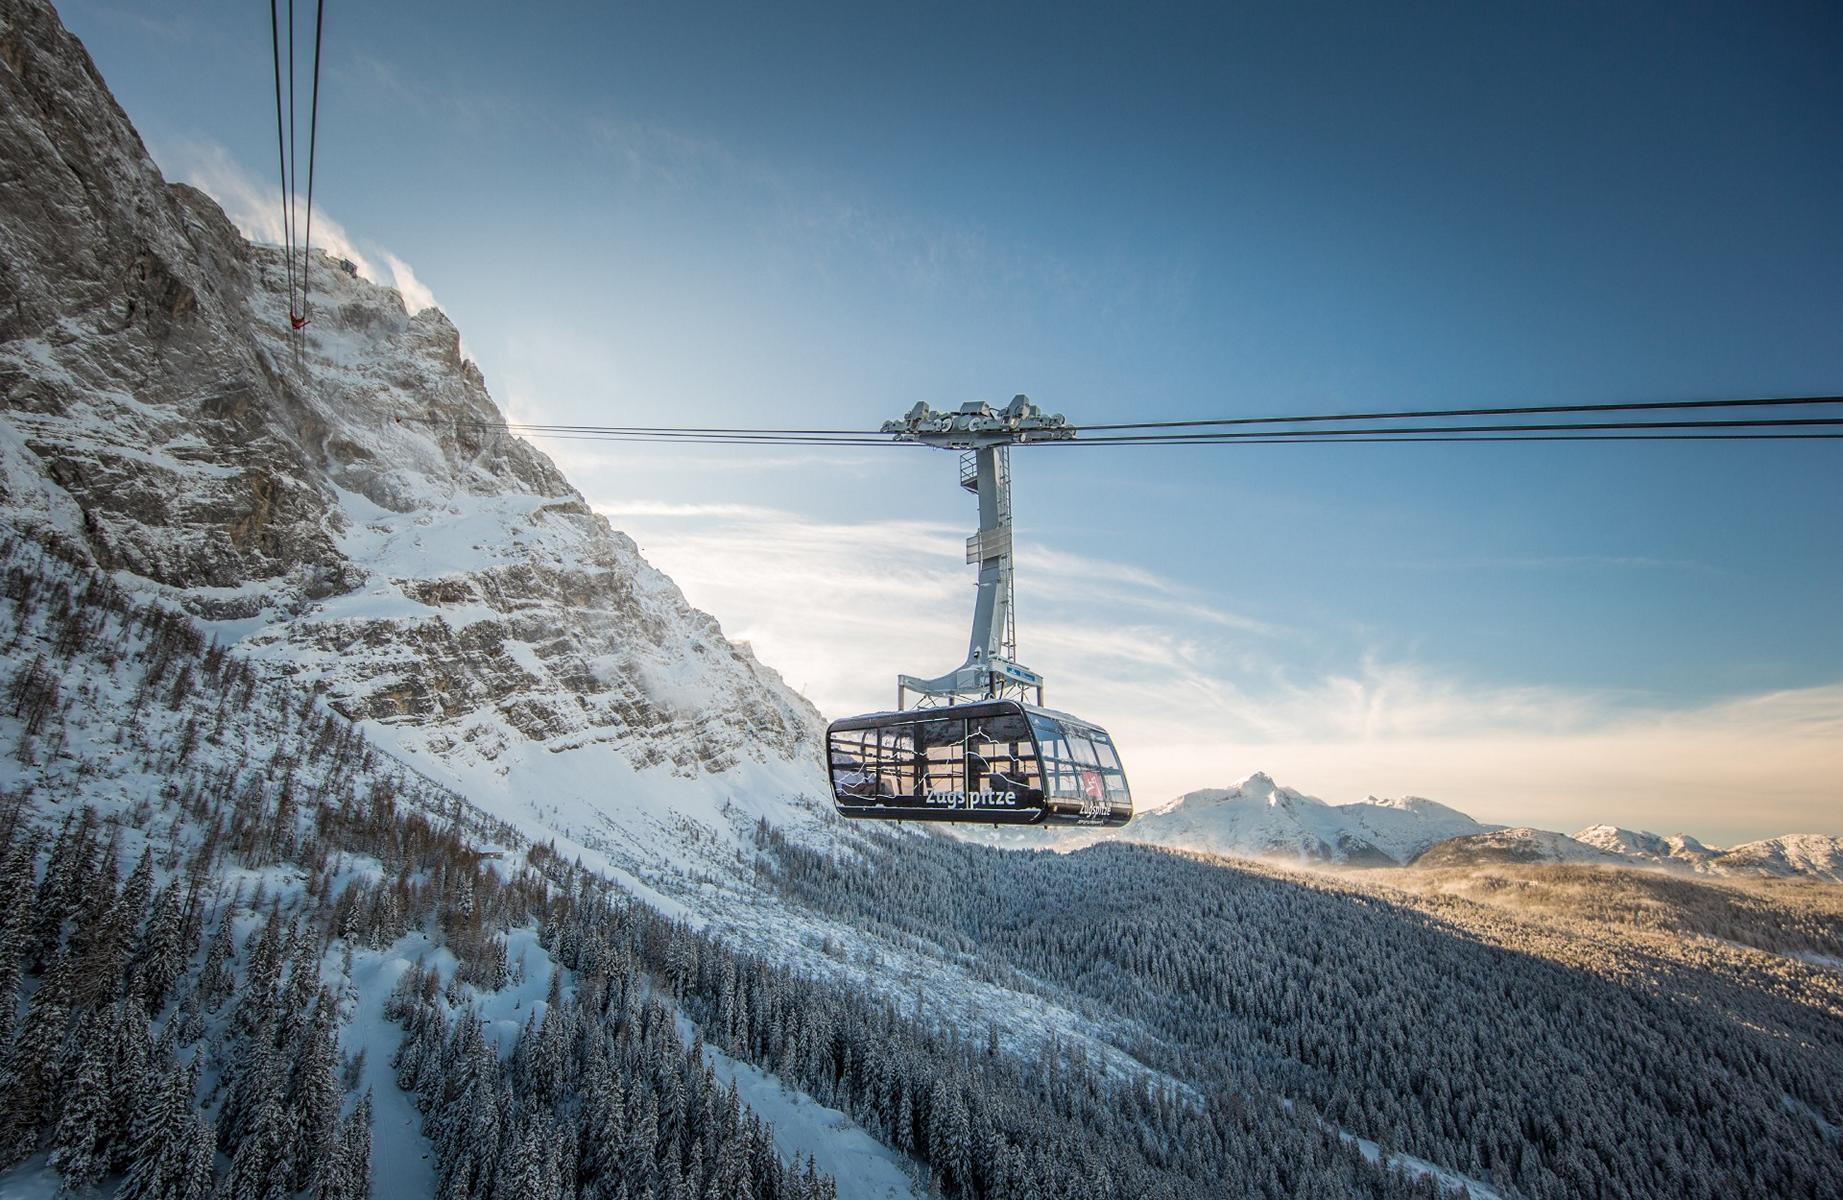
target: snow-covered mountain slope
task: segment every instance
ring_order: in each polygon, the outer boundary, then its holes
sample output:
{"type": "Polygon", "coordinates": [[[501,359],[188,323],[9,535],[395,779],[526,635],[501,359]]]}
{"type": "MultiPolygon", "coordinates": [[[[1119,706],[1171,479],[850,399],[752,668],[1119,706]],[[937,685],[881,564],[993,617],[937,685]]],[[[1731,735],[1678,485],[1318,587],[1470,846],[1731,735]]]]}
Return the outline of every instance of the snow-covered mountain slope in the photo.
{"type": "Polygon", "coordinates": [[[7,53],[0,77],[0,359],[0,519],[34,537],[59,537],[127,585],[161,593],[272,670],[321,687],[335,708],[521,826],[617,857],[682,856],[690,846],[730,845],[755,817],[819,827],[818,713],[700,611],[585,503],[544,454],[500,429],[502,416],[441,311],[406,312],[398,293],[359,278],[349,264],[315,256],[313,318],[303,337],[288,334],[280,252],[245,241],[204,194],[165,182],[83,51],[44,3],[8,0],[0,9],[7,53]]]}
{"type": "Polygon", "coordinates": [[[1114,835],[1120,839],[1216,854],[1290,858],[1334,864],[1387,866],[1404,864],[1433,843],[1491,828],[1452,808],[1422,798],[1376,799],[1336,806],[1277,783],[1264,773],[1257,773],[1231,787],[1190,792],[1168,808],[1141,817],[1114,835]]]}
{"type": "Polygon", "coordinates": [[[1429,847],[1412,861],[1416,867],[1459,867],[1492,864],[1540,863],[1620,865],[1630,862],[1625,857],[1576,840],[1563,834],[1526,827],[1517,827],[1453,838],[1429,847]]]}
{"type": "Polygon", "coordinates": [[[1340,866],[1466,867],[1522,863],[1586,864],[1654,868],[1716,875],[1795,876],[1843,882],[1843,838],[1824,835],[1788,835],[1721,850],[1683,833],[1665,836],[1602,823],[1570,835],[1528,827],[1509,828],[1482,823],[1455,808],[1415,796],[1332,805],[1257,773],[1230,787],[1190,792],[1166,808],[1141,815],[1125,828],[1099,833],[1084,831],[968,831],[966,839],[1006,847],[1051,845],[1064,851],[1112,839],[1212,854],[1290,860],[1340,866]]]}
{"type": "Polygon", "coordinates": [[[1843,883],[1843,838],[1817,834],[1787,835],[1744,844],[1725,850],[1713,848],[1684,833],[1667,836],[1598,824],[1582,830],[1571,837],[1550,831],[1522,828],[1453,839],[1431,847],[1412,862],[1416,867],[1457,867],[1511,863],[1562,863],[1649,867],[1721,876],[1801,877],[1843,883]]]}
{"type": "MultiPolygon", "coordinates": [[[[315,688],[369,738],[534,839],[615,879],[666,915],[774,956],[789,968],[844,978],[860,993],[903,1002],[924,984],[949,1013],[1017,1007],[1017,996],[980,977],[974,959],[937,960],[931,947],[854,942],[851,955],[835,954],[843,931],[765,896],[755,880],[755,825],[763,817],[795,839],[848,849],[857,833],[835,821],[819,767],[820,717],[596,517],[543,455],[499,430],[500,415],[442,313],[406,314],[398,296],[323,258],[315,263],[316,314],[298,348],[287,338],[280,257],[239,237],[208,197],[164,183],[81,49],[41,2],[0,0],[0,152],[8,166],[0,184],[0,521],[43,543],[55,541],[127,587],[174,603],[277,680],[315,688]]],[[[1006,1044],[1079,1046],[1111,1071],[1128,1057],[1094,1040],[1095,1023],[1035,995],[1006,1044]]]]}
{"type": "Polygon", "coordinates": [[[1718,869],[1724,873],[1738,875],[1801,876],[1843,883],[1843,837],[1812,834],[1794,834],[1747,843],[1729,849],[1717,859],[1718,869]]]}
{"type": "Polygon", "coordinates": [[[1631,859],[1699,870],[1709,870],[1722,853],[1685,834],[1664,836],[1644,831],[1636,831],[1600,823],[1572,834],[1574,840],[1589,846],[1631,859]]]}
{"type": "Polygon", "coordinates": [[[188,616],[135,595],[43,546],[0,534],[0,739],[0,1048],[1,1197],[115,1193],[123,1174],[185,1167],[204,1187],[153,1189],[166,1196],[209,1196],[214,1159],[222,1195],[419,1196],[454,1193],[561,1194],[562,1187],[438,1187],[465,1153],[484,1173],[517,1156],[522,1130],[536,1120],[574,1163],[575,1129],[535,1115],[527,1087],[516,1119],[509,1101],[523,1037],[545,1041],[552,1061],[594,1060],[586,1076],[607,1082],[625,1073],[625,1095],[739,1092],[732,1124],[693,1101],[635,1154],[627,1173],[676,1170],[723,1139],[755,1158],[751,1179],[700,1192],[808,1197],[858,1196],[909,1197],[909,1160],[775,1071],[789,1060],[733,1045],[683,974],[674,992],[657,986],[671,960],[759,990],[779,964],[745,961],[660,917],[377,748],[304,685],[261,675],[247,659],[206,642],[188,616]],[[440,1080],[460,1059],[413,1061],[404,1047],[405,984],[423,977],[451,1023],[471,1022],[496,1051],[471,1067],[500,1082],[499,1121],[471,1127],[464,1147],[445,1139],[434,1094],[464,1091],[440,1080]],[[269,1149],[243,1098],[257,1088],[245,1064],[282,1069],[276,1089],[298,1185],[253,1187],[248,1179],[269,1149]],[[85,1055],[145,1055],[140,1068],[107,1071],[108,1109],[124,1115],[93,1130],[16,1101],[21,1094],[85,1094],[85,1055]],[[584,1044],[602,1038],[644,1039],[668,1079],[642,1080],[584,1044]],[[142,1138],[148,1114],[170,1105],[202,1138],[142,1138]],[[11,1034],[20,999],[53,1058],[37,1063],[11,1034]],[[594,997],[611,982],[634,997],[605,1014],[594,997]],[[70,1039],[46,1000],[62,986],[70,1039]],[[563,1017],[577,1026],[567,1039],[536,1032],[563,1017]],[[311,1032],[329,1034],[327,1054],[313,1055],[311,1032]]]}

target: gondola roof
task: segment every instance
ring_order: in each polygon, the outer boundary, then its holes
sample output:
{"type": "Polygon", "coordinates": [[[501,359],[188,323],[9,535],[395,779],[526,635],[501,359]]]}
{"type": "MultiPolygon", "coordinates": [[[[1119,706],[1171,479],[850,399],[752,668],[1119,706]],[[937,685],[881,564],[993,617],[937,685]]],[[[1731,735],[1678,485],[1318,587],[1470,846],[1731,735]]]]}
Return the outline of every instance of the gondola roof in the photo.
{"type": "Polygon", "coordinates": [[[872,728],[902,720],[922,718],[931,719],[948,718],[981,710],[998,708],[1015,709],[1083,730],[1105,733],[1104,729],[1096,723],[1065,712],[1011,698],[989,698],[949,705],[890,710],[855,715],[838,719],[830,724],[829,729],[843,731],[872,728]]]}

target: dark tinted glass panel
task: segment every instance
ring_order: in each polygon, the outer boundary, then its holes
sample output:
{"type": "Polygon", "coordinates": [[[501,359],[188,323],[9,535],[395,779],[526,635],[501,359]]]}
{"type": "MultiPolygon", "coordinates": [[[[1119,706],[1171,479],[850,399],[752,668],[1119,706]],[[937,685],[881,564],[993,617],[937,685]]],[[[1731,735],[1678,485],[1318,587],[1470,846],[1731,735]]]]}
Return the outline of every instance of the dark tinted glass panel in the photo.
{"type": "Polygon", "coordinates": [[[1026,819],[1041,810],[1041,783],[1030,726],[1020,711],[1001,711],[970,716],[918,716],[860,730],[832,730],[829,743],[833,784],[840,806],[872,810],[882,805],[937,819],[967,820],[1026,819]]]}
{"type": "Polygon", "coordinates": [[[968,721],[976,735],[982,739],[997,742],[1028,742],[1031,738],[1030,727],[1023,714],[1006,713],[990,717],[973,718],[968,721]]]}
{"type": "Polygon", "coordinates": [[[950,719],[939,719],[919,722],[912,727],[915,740],[924,747],[934,747],[950,745],[964,740],[966,727],[964,720],[950,719]]]}
{"type": "Polygon", "coordinates": [[[1037,760],[1028,725],[1021,715],[1009,715],[987,720],[969,720],[969,735],[966,743],[967,763],[967,789],[973,792],[1020,792],[1040,787],[1037,760]]]}

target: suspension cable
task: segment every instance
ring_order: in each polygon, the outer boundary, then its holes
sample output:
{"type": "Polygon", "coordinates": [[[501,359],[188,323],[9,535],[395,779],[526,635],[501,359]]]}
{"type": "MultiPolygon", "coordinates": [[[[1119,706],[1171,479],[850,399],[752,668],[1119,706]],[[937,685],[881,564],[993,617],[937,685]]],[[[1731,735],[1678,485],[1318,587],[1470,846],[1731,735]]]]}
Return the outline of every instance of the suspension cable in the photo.
{"type": "MultiPolygon", "coordinates": [[[[1482,425],[1457,425],[1379,426],[1327,429],[1248,431],[1213,431],[1204,433],[1119,435],[1074,440],[1089,445],[1115,444],[1171,444],[1228,442],[1256,439],[1277,434],[1311,440],[1332,440],[1367,435],[1383,438],[1412,434],[1511,434],[1515,433],[1741,429],[1748,428],[1798,428],[1843,426],[1843,417],[1807,417],[1790,419],[1740,419],[1637,422],[1561,422],[1482,425]]],[[[1065,442],[1032,444],[1071,444],[1065,442]]]]}
{"type": "MultiPolygon", "coordinates": [[[[1529,432],[1485,432],[1493,427],[1479,427],[1479,432],[1426,432],[1408,429],[1382,431],[1340,431],[1346,436],[1326,437],[1316,431],[1292,430],[1258,431],[1227,437],[1079,439],[1021,444],[1070,447],[1187,445],[1322,445],[1405,442],[1428,443],[1461,442],[1625,441],[1636,442],[1667,441],[1843,440],[1843,433],[1801,428],[1794,422],[1792,432],[1733,431],[1720,423],[1690,424],[1635,423],[1608,427],[1621,432],[1571,432],[1578,427],[1566,425],[1517,427],[1529,432]]],[[[930,449],[920,442],[770,434],[642,432],[603,430],[529,430],[489,424],[461,422],[459,428],[485,429],[548,440],[648,443],[663,445],[803,446],[930,449]]],[[[431,421],[427,423],[452,427],[456,423],[431,421]]]]}
{"type": "Polygon", "coordinates": [[[311,235],[317,140],[317,117],[324,9],[324,0],[316,2],[310,102],[310,130],[304,226],[299,222],[298,169],[295,70],[296,57],[294,0],[286,3],[287,35],[287,99],[284,113],[280,0],[271,0],[272,59],[277,122],[277,137],[285,267],[290,328],[298,332],[309,322],[311,235]],[[297,245],[297,229],[303,234],[297,245]],[[296,270],[297,252],[301,262],[296,270]]]}
{"type": "MultiPolygon", "coordinates": [[[[1428,425],[1427,418],[1609,413],[1808,408],[1843,406],[1843,396],[1807,396],[1590,404],[1509,406],[1252,417],[1189,421],[1116,423],[1065,426],[1074,438],[1031,440],[1020,445],[1205,444],[1273,438],[1296,440],[1399,440],[1414,435],[1436,440],[1556,440],[1561,433],[1618,433],[1620,437],[1567,440],[1684,440],[1664,435],[1670,431],[1710,431],[1752,428],[1804,428],[1843,424],[1843,419],[1829,415],[1788,414],[1780,417],[1747,419],[1704,417],[1674,421],[1543,422],[1428,425]],[[1360,420],[1418,422],[1392,426],[1347,426],[1342,423],[1360,420]],[[1229,427],[1257,425],[1276,428],[1238,430],[1229,427]],[[1337,424],[1329,428],[1289,428],[1290,426],[1337,424]],[[1157,431],[1201,428],[1191,433],[1157,431]],[[1542,434],[1533,439],[1513,435],[1542,434]]],[[[870,429],[615,425],[411,418],[407,420],[554,438],[588,439],[645,438],[658,441],[720,440],[732,444],[798,439],[811,444],[873,445],[918,443],[894,441],[888,433],[870,429]]]]}
{"type": "Polygon", "coordinates": [[[1843,404],[1843,396],[1809,396],[1589,404],[1541,405],[1364,412],[1340,414],[1323,414],[1090,424],[1077,427],[1084,431],[1106,431],[1194,427],[1333,422],[1362,420],[1433,419],[1449,417],[1499,416],[1580,413],[1654,411],[1829,405],[1843,404]]]}
{"type": "Polygon", "coordinates": [[[323,23],[324,0],[317,0],[316,6],[314,47],[310,109],[310,141],[306,206],[306,221],[303,243],[303,257],[301,277],[302,306],[298,321],[291,316],[291,322],[296,330],[304,327],[309,318],[309,296],[308,273],[311,262],[311,234],[313,211],[314,174],[317,144],[317,115],[323,23]]]}
{"type": "MultiPolygon", "coordinates": [[[[1214,422],[1148,422],[1129,425],[1067,427],[1076,437],[1017,443],[1021,445],[1085,446],[1378,444],[1391,442],[1452,443],[1767,441],[1842,441],[1843,416],[1790,414],[1767,418],[1701,417],[1669,421],[1658,420],[1501,423],[1456,425],[1413,423],[1390,426],[1234,429],[1215,428],[1191,433],[1108,433],[1082,437],[1096,429],[1166,429],[1218,424],[1214,422]]],[[[872,430],[829,428],[609,426],[404,416],[399,421],[552,440],[625,442],[670,445],[930,448],[924,443],[872,430]]],[[[1773,397],[1613,404],[1520,406],[1485,409],[1422,410],[1370,414],[1371,419],[1412,420],[1417,417],[1485,413],[1492,415],[1734,409],[1843,405],[1843,397],[1773,397]]],[[[1220,424],[1270,425],[1356,420],[1361,414],[1310,414],[1289,418],[1232,418],[1220,424]]]]}
{"type": "Polygon", "coordinates": [[[1281,431],[1256,434],[1242,440],[1204,440],[1187,442],[1159,439],[1083,439],[1028,444],[1073,447],[1150,446],[1173,445],[1326,445],[1470,442],[1485,443],[1586,442],[1633,442],[1824,441],[1843,440],[1843,433],[1823,432],[1757,433],[1619,433],[1585,434],[1580,433],[1483,435],[1475,434],[1418,434],[1405,430],[1392,436],[1364,436],[1325,438],[1281,431]]]}
{"type": "MultiPolygon", "coordinates": [[[[293,241],[293,230],[288,202],[289,188],[287,143],[284,131],[284,119],[281,89],[282,76],[279,25],[278,0],[271,0],[272,50],[273,61],[279,172],[282,204],[282,219],[289,308],[292,317],[295,291],[293,241]]],[[[292,56],[289,70],[292,77],[292,56]]]]}
{"type": "MultiPolygon", "coordinates": [[[[287,206],[290,243],[292,248],[298,229],[298,137],[297,133],[295,72],[296,56],[295,41],[296,21],[293,0],[287,0],[287,19],[289,27],[287,42],[288,70],[288,154],[287,187],[284,197],[287,206]]],[[[289,298],[289,310],[291,325],[296,329],[300,328],[296,307],[296,294],[291,292],[289,298]]],[[[300,271],[294,275],[304,286],[300,271]]],[[[303,268],[306,255],[303,247],[302,254],[303,268]]]]}

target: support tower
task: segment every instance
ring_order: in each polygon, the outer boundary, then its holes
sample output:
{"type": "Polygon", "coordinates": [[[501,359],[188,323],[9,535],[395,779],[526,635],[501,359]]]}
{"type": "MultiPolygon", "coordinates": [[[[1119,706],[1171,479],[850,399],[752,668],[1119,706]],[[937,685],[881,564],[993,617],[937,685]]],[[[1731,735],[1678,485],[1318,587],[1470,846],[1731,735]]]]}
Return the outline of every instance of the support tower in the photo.
{"type": "Polygon", "coordinates": [[[980,568],[967,658],[959,668],[932,679],[899,674],[897,708],[906,710],[911,693],[921,707],[990,698],[1012,698],[1042,704],[1043,678],[1016,661],[1013,585],[1014,574],[1009,446],[1026,441],[1072,440],[1074,433],[1063,416],[1044,413],[1021,394],[1000,411],[983,402],[970,402],[954,412],[939,412],[920,402],[902,419],[885,422],[880,430],[902,440],[960,451],[960,485],[978,497],[979,528],[966,544],[966,561],[980,568]]]}

